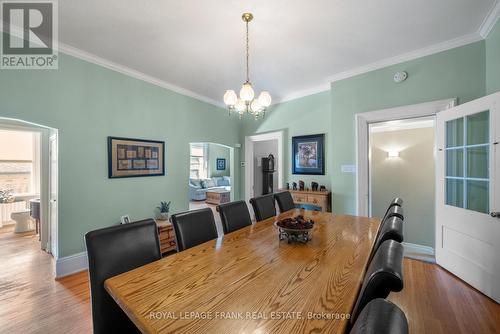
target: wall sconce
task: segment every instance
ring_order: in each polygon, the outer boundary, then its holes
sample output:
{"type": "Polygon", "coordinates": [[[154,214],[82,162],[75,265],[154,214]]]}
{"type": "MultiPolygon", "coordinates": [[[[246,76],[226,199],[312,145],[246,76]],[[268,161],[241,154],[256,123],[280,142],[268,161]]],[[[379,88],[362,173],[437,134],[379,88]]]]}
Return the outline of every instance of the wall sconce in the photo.
{"type": "Polygon", "coordinates": [[[391,150],[393,151],[388,151],[387,153],[387,157],[390,158],[396,158],[400,156],[400,152],[395,150],[391,150]]]}

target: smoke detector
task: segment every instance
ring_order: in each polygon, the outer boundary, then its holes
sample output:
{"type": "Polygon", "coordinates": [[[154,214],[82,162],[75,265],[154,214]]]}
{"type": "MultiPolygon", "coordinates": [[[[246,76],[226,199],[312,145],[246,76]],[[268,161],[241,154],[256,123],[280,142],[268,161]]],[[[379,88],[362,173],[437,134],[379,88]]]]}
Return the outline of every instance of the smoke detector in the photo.
{"type": "Polygon", "coordinates": [[[408,73],[405,71],[401,71],[403,72],[399,72],[395,73],[393,78],[395,83],[400,83],[406,80],[408,76],[408,73]]]}

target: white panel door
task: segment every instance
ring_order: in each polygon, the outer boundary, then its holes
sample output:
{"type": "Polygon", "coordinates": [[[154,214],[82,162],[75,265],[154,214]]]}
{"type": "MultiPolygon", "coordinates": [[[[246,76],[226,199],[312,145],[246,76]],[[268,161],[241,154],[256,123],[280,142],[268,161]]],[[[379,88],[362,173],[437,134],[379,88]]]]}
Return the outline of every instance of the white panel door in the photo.
{"type": "Polygon", "coordinates": [[[492,95],[437,113],[437,133],[436,208],[436,261],[440,265],[494,300],[500,303],[500,147],[499,143],[500,129],[500,92],[492,95]]]}

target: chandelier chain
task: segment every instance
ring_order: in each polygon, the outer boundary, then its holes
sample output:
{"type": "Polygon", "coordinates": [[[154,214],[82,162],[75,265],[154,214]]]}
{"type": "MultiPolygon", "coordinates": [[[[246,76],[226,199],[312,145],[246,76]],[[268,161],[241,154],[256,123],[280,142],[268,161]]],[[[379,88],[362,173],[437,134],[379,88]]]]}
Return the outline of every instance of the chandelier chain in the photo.
{"type": "Polygon", "coordinates": [[[250,22],[246,21],[246,82],[249,82],[249,23],[250,22]]]}

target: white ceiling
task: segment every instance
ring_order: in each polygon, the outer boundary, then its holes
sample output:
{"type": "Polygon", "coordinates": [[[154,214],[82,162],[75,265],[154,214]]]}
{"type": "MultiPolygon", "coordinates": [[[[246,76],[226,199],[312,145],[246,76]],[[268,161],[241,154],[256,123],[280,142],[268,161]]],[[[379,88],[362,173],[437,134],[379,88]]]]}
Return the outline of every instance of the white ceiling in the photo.
{"type": "Polygon", "coordinates": [[[126,1],[120,0],[59,0],[59,39],[63,50],[70,50],[74,54],[84,54],[87,59],[96,59],[113,67],[134,71],[147,79],[206,100],[221,101],[225,89],[239,89],[244,79],[244,25],[240,15],[247,10],[256,16],[250,25],[251,71],[250,76],[256,91],[269,90],[276,101],[327,88],[329,81],[338,74],[441,43],[447,45],[481,39],[478,32],[497,0],[301,0],[254,0],[250,1],[222,0],[203,1],[185,0],[126,1]],[[448,41],[462,38],[452,43],[448,41]]]}

